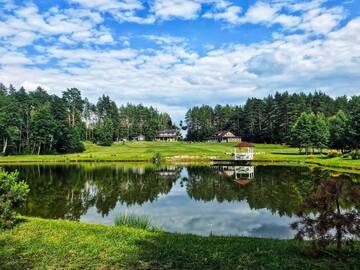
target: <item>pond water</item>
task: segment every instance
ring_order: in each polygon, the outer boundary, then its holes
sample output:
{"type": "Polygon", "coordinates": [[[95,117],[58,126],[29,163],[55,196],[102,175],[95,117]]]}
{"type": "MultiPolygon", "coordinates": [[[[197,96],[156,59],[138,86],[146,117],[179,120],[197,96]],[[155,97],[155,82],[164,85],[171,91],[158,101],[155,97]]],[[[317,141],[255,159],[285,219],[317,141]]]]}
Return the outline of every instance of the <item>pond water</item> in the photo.
{"type": "MultiPolygon", "coordinates": [[[[38,165],[4,166],[7,171],[19,170],[20,178],[27,181],[31,190],[26,206],[21,211],[23,215],[76,220],[83,222],[113,225],[115,217],[122,212],[149,216],[154,224],[166,231],[192,233],[202,235],[235,235],[276,238],[291,238],[295,234],[288,225],[297,220],[296,214],[307,193],[318,179],[335,178],[346,183],[345,192],[360,184],[352,183],[360,176],[322,170],[318,168],[275,166],[248,166],[226,167],[172,165],[168,166],[116,164],[86,163],[71,165],[38,165]]],[[[344,208],[352,208],[348,201],[344,208]]]]}

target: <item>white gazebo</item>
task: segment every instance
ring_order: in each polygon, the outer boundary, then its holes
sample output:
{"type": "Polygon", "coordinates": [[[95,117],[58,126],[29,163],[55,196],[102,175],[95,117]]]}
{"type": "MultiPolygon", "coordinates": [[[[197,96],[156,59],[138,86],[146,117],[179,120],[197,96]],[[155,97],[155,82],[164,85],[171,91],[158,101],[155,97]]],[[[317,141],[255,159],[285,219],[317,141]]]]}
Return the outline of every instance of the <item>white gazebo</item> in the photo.
{"type": "Polygon", "coordinates": [[[241,160],[248,161],[253,160],[254,156],[254,150],[253,152],[254,146],[253,144],[248,142],[242,141],[234,146],[234,156],[235,160],[241,160]],[[245,151],[241,150],[243,149],[247,149],[245,151]]]}

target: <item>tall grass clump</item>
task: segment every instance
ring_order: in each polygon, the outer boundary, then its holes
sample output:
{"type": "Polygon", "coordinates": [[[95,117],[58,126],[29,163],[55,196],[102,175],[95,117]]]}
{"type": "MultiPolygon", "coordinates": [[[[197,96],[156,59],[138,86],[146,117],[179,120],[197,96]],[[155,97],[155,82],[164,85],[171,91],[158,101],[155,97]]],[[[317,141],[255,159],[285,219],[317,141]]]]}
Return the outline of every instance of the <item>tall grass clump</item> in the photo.
{"type": "Polygon", "coordinates": [[[158,228],[153,225],[152,225],[151,221],[149,217],[144,215],[139,215],[124,213],[120,213],[122,214],[117,215],[115,219],[115,226],[124,226],[141,229],[148,230],[158,230],[158,228]]]}

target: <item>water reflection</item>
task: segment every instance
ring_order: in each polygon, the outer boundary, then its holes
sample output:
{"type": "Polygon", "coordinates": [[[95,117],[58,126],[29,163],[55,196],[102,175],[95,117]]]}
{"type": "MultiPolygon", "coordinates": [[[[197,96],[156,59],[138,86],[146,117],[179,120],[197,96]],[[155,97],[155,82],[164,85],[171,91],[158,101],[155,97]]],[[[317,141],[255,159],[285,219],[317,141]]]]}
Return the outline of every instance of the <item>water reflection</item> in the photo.
{"type": "Polygon", "coordinates": [[[188,232],[207,235],[211,232],[215,234],[230,234],[282,238],[292,237],[294,232],[289,229],[289,224],[297,220],[295,215],[302,204],[306,195],[312,188],[317,179],[336,178],[347,183],[350,187],[354,185],[350,180],[356,176],[348,174],[336,174],[326,171],[301,167],[265,166],[247,167],[169,166],[160,166],[148,165],[132,166],[120,164],[90,164],[67,165],[5,166],[6,170],[19,169],[21,178],[29,183],[31,190],[27,204],[23,210],[23,214],[51,218],[63,218],[95,223],[112,224],[116,215],[121,212],[149,215],[155,224],[169,231],[188,232]]]}
{"type": "Polygon", "coordinates": [[[250,183],[253,178],[254,180],[255,172],[255,167],[253,166],[214,166],[216,169],[218,173],[223,174],[226,176],[233,177],[234,181],[240,185],[244,186],[250,183]]]}

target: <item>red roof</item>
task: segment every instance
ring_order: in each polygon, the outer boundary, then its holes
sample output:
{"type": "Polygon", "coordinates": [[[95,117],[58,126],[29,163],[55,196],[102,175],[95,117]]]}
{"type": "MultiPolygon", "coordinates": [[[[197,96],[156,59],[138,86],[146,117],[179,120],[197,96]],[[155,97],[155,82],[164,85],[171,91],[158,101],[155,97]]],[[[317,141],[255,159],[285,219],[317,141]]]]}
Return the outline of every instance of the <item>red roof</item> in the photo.
{"type": "Polygon", "coordinates": [[[243,141],[235,145],[234,146],[234,147],[239,148],[251,148],[255,147],[253,144],[245,141],[243,141]]]}

